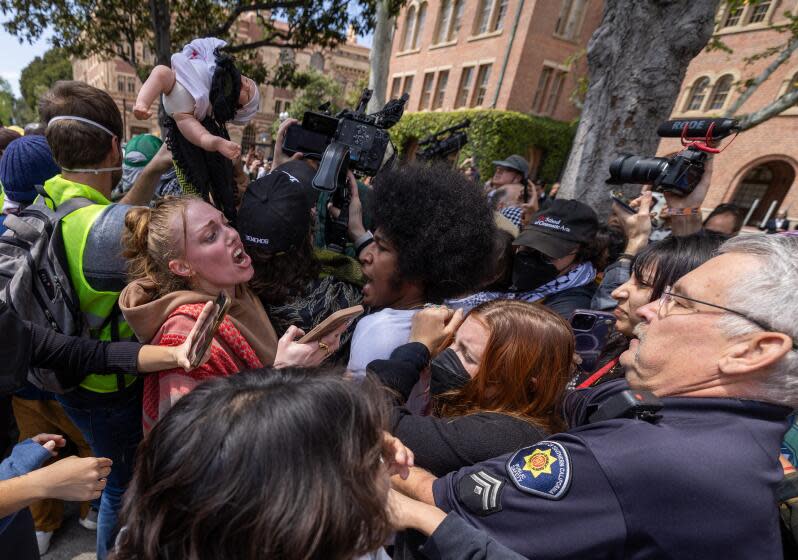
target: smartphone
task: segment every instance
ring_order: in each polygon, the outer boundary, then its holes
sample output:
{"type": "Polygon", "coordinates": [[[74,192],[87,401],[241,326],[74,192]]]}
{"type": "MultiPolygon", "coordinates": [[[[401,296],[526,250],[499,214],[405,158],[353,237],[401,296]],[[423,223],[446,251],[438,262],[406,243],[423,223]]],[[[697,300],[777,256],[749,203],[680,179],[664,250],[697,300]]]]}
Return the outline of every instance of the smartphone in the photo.
{"type": "Polygon", "coordinates": [[[610,313],[585,309],[576,309],[571,317],[570,323],[575,336],[575,350],[582,360],[581,366],[584,371],[589,373],[594,371],[599,357],[602,353],[610,336],[614,331],[616,318],[610,313]]]}
{"type": "Polygon", "coordinates": [[[362,305],[355,306],[340,310],[332,314],[297,341],[304,344],[320,340],[325,336],[337,330],[345,324],[350,324],[365,311],[362,305]]]}
{"type": "Polygon", "coordinates": [[[192,369],[198,367],[203,357],[209,348],[220,325],[228,311],[232,301],[228,295],[222,291],[214,302],[215,309],[205,320],[199,328],[199,332],[193,341],[188,353],[188,358],[192,369]]]}
{"type": "Polygon", "coordinates": [[[636,214],[637,210],[631,207],[631,204],[628,198],[620,191],[612,191],[610,194],[612,201],[616,203],[624,210],[629,213],[636,214]]]}

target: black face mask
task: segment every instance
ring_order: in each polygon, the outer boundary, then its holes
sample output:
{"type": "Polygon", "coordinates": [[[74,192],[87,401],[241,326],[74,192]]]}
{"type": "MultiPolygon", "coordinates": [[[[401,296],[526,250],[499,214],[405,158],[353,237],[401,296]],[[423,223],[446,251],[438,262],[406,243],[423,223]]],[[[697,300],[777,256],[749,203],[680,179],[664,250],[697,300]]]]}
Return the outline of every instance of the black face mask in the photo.
{"type": "Polygon", "coordinates": [[[537,251],[525,251],[514,254],[512,281],[513,281],[513,289],[523,292],[532,291],[542,286],[555,279],[560,274],[557,268],[553,265],[545,261],[543,255],[537,251]]]}
{"type": "Polygon", "coordinates": [[[430,361],[431,373],[430,391],[433,396],[450,390],[457,389],[465,385],[471,378],[463,366],[458,356],[451,348],[447,348],[437,356],[430,361]]]}

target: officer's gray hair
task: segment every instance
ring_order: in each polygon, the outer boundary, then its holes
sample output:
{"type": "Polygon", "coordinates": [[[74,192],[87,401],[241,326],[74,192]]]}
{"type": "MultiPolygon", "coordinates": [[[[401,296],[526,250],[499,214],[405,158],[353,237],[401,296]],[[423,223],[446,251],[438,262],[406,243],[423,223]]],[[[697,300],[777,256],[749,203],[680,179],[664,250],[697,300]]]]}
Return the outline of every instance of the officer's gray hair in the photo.
{"type": "MultiPolygon", "coordinates": [[[[757,234],[740,236],[729,240],[719,248],[719,254],[741,254],[754,256],[760,260],[760,266],[746,273],[739,282],[730,289],[726,305],[772,327],[776,331],[789,335],[794,342],[798,342],[798,238],[785,236],[757,234]]],[[[798,407],[798,352],[791,350],[772,367],[769,375],[761,387],[758,397],[765,401],[785,405],[794,408],[798,407]]],[[[727,314],[721,324],[727,335],[733,337],[761,331],[756,325],[732,314],[727,314]]]]}

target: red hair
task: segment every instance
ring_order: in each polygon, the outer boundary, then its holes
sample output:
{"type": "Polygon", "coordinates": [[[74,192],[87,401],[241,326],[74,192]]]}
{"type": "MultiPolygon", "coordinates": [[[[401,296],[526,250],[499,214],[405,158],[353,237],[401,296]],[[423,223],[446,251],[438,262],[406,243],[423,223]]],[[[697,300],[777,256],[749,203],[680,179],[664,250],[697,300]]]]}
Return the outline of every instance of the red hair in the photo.
{"type": "Polygon", "coordinates": [[[490,334],[477,371],[473,378],[462,387],[439,396],[436,404],[442,416],[459,416],[483,412],[493,412],[509,414],[531,422],[553,433],[564,429],[564,423],[559,409],[573,368],[574,336],[569,324],[557,314],[540,304],[505,300],[495,300],[476,307],[469,315],[484,325],[490,334]]]}

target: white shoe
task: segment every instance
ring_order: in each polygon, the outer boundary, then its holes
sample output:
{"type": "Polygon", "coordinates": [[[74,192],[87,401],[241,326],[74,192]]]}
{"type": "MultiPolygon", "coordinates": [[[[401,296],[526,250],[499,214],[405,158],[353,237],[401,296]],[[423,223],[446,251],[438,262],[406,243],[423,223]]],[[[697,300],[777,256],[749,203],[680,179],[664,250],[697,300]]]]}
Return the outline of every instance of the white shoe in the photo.
{"type": "Polygon", "coordinates": [[[98,511],[92,507],[85,518],[79,518],[79,524],[86,529],[96,531],[98,526],[97,520],[98,518],[98,511]]]}
{"type": "Polygon", "coordinates": [[[53,532],[36,531],[36,537],[38,548],[40,555],[46,554],[49,549],[50,544],[53,532]]]}

